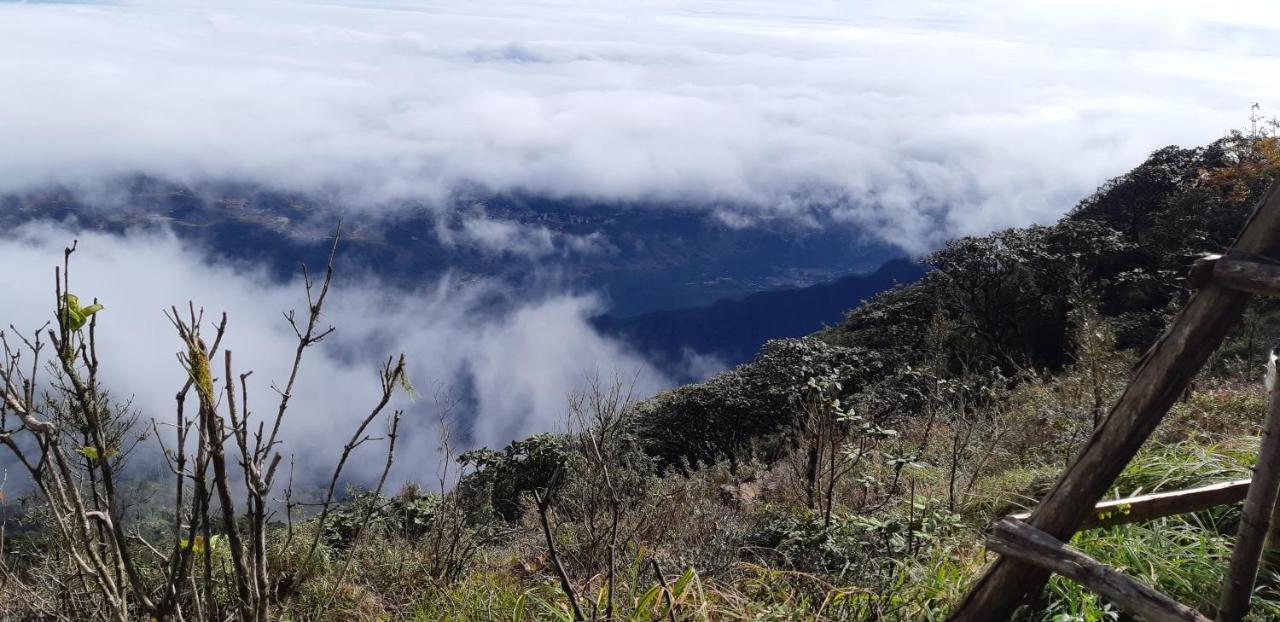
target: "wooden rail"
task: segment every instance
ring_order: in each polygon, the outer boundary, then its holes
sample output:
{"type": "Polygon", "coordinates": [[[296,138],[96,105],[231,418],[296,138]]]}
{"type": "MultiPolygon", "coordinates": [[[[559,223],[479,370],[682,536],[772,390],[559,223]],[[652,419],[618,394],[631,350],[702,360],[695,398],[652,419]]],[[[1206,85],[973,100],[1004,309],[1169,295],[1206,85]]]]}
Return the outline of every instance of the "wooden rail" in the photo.
{"type": "Polygon", "coordinates": [[[1209,255],[1197,261],[1189,273],[1187,279],[1188,285],[1195,289],[1203,288],[1211,282],[1217,286],[1238,291],[1269,296],[1280,296],[1280,265],[1229,256],[1209,255]]]}
{"type": "Polygon", "coordinates": [[[995,524],[987,542],[988,548],[1046,571],[1056,573],[1073,580],[1105,598],[1125,612],[1152,622],[1212,622],[1197,611],[1144,584],[1137,581],[1116,569],[1096,561],[1082,552],[1021,521],[1007,517],[995,524]]]}
{"type": "MultiPolygon", "coordinates": [[[[1217,483],[1192,489],[1155,493],[1105,501],[1096,504],[1093,511],[1080,526],[1080,531],[1125,524],[1144,522],[1168,516],[1205,510],[1215,507],[1238,503],[1246,499],[1251,479],[1240,479],[1217,483]]],[[[1014,513],[1008,517],[1024,522],[1031,516],[1031,512],[1014,513]]]]}

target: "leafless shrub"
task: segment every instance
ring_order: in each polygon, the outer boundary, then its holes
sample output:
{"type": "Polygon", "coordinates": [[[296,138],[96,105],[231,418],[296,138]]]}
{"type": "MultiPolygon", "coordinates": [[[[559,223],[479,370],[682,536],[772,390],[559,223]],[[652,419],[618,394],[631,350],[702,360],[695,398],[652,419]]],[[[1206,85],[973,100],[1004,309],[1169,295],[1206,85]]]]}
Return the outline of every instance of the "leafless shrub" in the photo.
{"type": "MultiPolygon", "coordinates": [[[[282,458],[280,434],[306,350],[334,331],[319,324],[333,274],[332,253],[323,281],[317,285],[303,268],[308,310],[301,319],[293,311],[284,315],[298,338],[290,376],[283,388],[274,387],[278,397],[272,418],[256,421],[249,407],[249,373],[234,374],[232,352],[219,349],[229,324],[224,313],[205,340],[205,315],[192,304],[182,311],[175,307],[166,314],[182,342],[178,357],[188,376],[176,395],[172,422],[151,421],[172,477],[172,521],[164,541],[152,542],[127,521],[119,475],[141,436],[130,406],[113,401],[100,382],[96,334],[98,302],[84,306],[70,292],[69,265],[75,246],[65,249],[63,265],[55,271],[55,320],[28,335],[0,332],[0,397],[0,442],[27,472],[45,506],[51,559],[29,577],[56,588],[31,592],[27,610],[54,619],[136,620],[140,614],[158,620],[267,620],[272,605],[282,596],[281,577],[273,575],[270,555],[281,548],[272,544],[273,493],[282,458]],[[194,393],[195,413],[188,413],[189,398],[194,393]],[[55,593],[55,600],[44,599],[40,593],[55,593]],[[228,456],[227,443],[237,455],[228,456]]],[[[390,358],[380,371],[381,394],[374,408],[360,419],[338,462],[314,527],[317,539],[332,504],[336,484],[354,449],[373,439],[366,431],[381,418],[397,386],[405,384],[405,362],[390,358]]],[[[394,441],[401,412],[389,415],[387,464],[379,489],[394,456],[394,441]]],[[[0,592],[22,583],[0,561],[0,592]]],[[[313,539],[299,567],[311,569],[318,547],[313,539]]]]}

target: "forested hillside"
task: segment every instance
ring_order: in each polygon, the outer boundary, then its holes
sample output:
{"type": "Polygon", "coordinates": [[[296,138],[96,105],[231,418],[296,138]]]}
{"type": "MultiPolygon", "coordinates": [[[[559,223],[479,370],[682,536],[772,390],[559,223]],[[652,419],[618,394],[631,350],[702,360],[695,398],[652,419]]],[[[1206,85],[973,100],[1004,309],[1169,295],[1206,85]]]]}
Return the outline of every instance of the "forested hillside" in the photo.
{"type": "MultiPolygon", "coordinates": [[[[956,239],[923,260],[932,270],[917,282],[885,292],[849,311],[843,321],[806,339],[768,343],[756,360],[703,383],[681,387],[641,405],[660,429],[686,418],[757,439],[792,424],[779,414],[809,378],[831,374],[842,383],[845,396],[880,392],[872,384],[897,381],[888,377],[906,370],[935,369],[947,375],[995,374],[1015,378],[1022,374],[1055,376],[1077,361],[1079,347],[1096,345],[1139,353],[1150,344],[1188,293],[1182,279],[1195,258],[1227,248],[1254,207],[1254,202],[1280,166],[1273,138],[1257,142],[1235,133],[1208,146],[1199,148],[1166,147],[1124,176],[1109,181],[1054,225],[1004,230],[987,236],[956,239]],[[766,422],[759,434],[747,423],[759,418],[766,422]],[[1079,335],[1084,327],[1104,335],[1079,335]]],[[[1240,355],[1246,365],[1260,364],[1265,348],[1261,326],[1249,326],[1256,337],[1240,355]]],[[[733,456],[732,442],[717,450],[723,458],[733,456]]],[[[1218,363],[1225,368],[1238,362],[1229,356],[1218,363]]],[[[654,445],[665,445],[670,439],[655,438],[654,445]]]]}
{"type": "MultiPolygon", "coordinates": [[[[1226,248],[1280,169],[1277,139],[1233,133],[1204,148],[1161,148],[1129,173],[1107,182],[1056,223],[955,240],[924,259],[928,274],[852,308],[840,322],[806,338],[769,341],[748,364],[637,402],[626,376],[598,378],[590,390],[568,399],[564,431],[459,454],[442,431],[445,464],[399,491],[352,491],[342,503],[274,514],[251,495],[247,521],[206,508],[203,537],[134,547],[115,570],[76,558],[124,548],[142,534],[94,539],[102,520],[69,522],[70,509],[24,513],[22,536],[5,540],[0,568],[0,619],[54,619],[58,610],[155,612],[155,603],[234,616],[252,601],[264,614],[241,619],[339,620],[941,620],[986,563],[979,533],[994,517],[1033,503],[1096,426],[1126,381],[1127,370],[1189,295],[1183,277],[1195,257],[1226,248]],[[66,535],[83,522],[82,536],[66,535]]],[[[1280,326],[1273,307],[1259,301],[1117,484],[1114,494],[1156,491],[1247,476],[1264,407],[1259,366],[1280,326]]],[[[1206,613],[1214,609],[1239,511],[1227,508],[1088,532],[1073,544],[1206,613]]],[[[1043,599],[1020,614],[1025,620],[1121,620],[1113,606],[1071,583],[1054,579],[1043,599]]],[[[179,318],[203,421],[220,426],[204,342],[179,318]]],[[[75,461],[95,486],[113,460],[101,440],[89,439],[75,461]]],[[[1280,617],[1280,584],[1269,574],[1253,599],[1259,620],[1280,617]]],[[[271,463],[235,426],[231,435],[250,457],[250,491],[271,463]]],[[[404,361],[383,370],[383,395],[399,390],[404,361]]],[[[64,353],[57,364],[73,378],[80,363],[64,353]]],[[[224,509],[235,492],[219,490],[213,505],[224,509]]],[[[299,317],[301,352],[310,332],[299,317]]]]}

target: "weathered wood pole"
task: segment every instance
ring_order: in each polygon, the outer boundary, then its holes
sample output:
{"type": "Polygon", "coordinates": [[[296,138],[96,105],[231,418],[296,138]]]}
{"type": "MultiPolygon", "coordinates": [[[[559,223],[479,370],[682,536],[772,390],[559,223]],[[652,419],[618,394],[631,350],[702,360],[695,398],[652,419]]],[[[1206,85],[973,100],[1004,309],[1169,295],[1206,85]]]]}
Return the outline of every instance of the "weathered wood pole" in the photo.
{"type": "MultiPolygon", "coordinates": [[[[1194,294],[1158,341],[1141,360],[1130,383],[1109,414],[1032,514],[1028,523],[1060,540],[1068,541],[1129,462],[1231,328],[1237,324],[1248,299],[1247,293],[1226,289],[1212,282],[1194,294]]],[[[957,622],[993,622],[1007,619],[1032,592],[1039,592],[1047,580],[1048,572],[1027,563],[1001,557],[986,571],[952,612],[950,619],[957,622]]],[[[1230,255],[1272,260],[1280,255],[1280,186],[1273,184],[1237,239],[1230,255]]]]}
{"type": "Polygon", "coordinates": [[[1280,499],[1278,499],[1276,505],[1272,511],[1266,542],[1264,546],[1261,562],[1261,567],[1273,571],[1280,571],[1280,499]]]}
{"type": "Polygon", "coordinates": [[[1219,622],[1239,622],[1247,615],[1265,540],[1269,531],[1271,515],[1280,489],[1280,389],[1277,385],[1277,359],[1274,350],[1267,365],[1265,384],[1269,403],[1267,419],[1262,432],[1261,446],[1254,468],[1254,474],[1244,505],[1228,573],[1224,580],[1224,587],[1217,618],[1219,622]]]}
{"type": "Polygon", "coordinates": [[[1107,565],[1101,563],[1041,531],[1018,520],[1007,517],[996,523],[988,540],[988,547],[1005,555],[1068,578],[1102,596],[1128,614],[1153,622],[1211,622],[1197,611],[1107,565]]]}

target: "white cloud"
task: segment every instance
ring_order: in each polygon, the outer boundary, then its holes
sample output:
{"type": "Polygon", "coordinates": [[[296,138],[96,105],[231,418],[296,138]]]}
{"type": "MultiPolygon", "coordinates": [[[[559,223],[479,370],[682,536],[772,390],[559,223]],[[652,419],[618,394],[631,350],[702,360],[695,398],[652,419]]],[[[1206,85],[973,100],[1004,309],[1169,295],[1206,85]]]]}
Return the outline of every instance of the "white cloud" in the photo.
{"type": "MultiPolygon", "coordinates": [[[[323,319],[339,330],[308,353],[286,426],[286,448],[298,453],[298,478],[316,479],[327,474],[347,437],[378,397],[377,368],[386,355],[406,353],[412,382],[425,398],[413,404],[398,396],[393,406],[408,409],[397,477],[431,482],[436,466],[433,395],[440,389],[471,387],[476,399],[457,434],[468,432],[473,445],[499,446],[515,438],[563,427],[567,394],[585,386],[590,373],[636,375],[636,393],[646,395],[669,385],[669,380],[623,346],[598,335],[586,320],[595,302],[588,298],[561,295],[529,300],[510,309],[494,308],[494,286],[484,282],[456,283],[446,279],[415,292],[381,288],[374,279],[350,278],[337,280],[323,319]]],[[[240,372],[252,370],[250,403],[257,418],[271,416],[276,399],[269,387],[284,385],[297,340],[280,313],[307,305],[300,281],[281,284],[257,274],[208,263],[170,234],[134,234],[124,237],[36,226],[26,227],[0,242],[0,264],[9,267],[0,274],[0,323],[29,331],[52,317],[51,274],[64,246],[79,236],[79,249],[73,257],[71,291],[85,299],[97,297],[107,306],[99,317],[98,335],[103,381],[118,397],[132,396],[144,419],[173,420],[173,396],[185,378],[175,358],[181,344],[161,312],[173,304],[184,308],[188,300],[203,306],[213,319],[224,310],[230,315],[226,341],[240,372]]],[[[376,478],[381,459],[355,460],[351,475],[376,478]]],[[[380,450],[365,448],[366,458],[380,450]]]]}
{"type": "Polygon", "coordinates": [[[333,4],[260,2],[207,5],[142,2],[108,6],[0,5],[0,187],[144,171],[184,178],[241,177],[305,189],[339,189],[367,204],[395,197],[440,198],[461,180],[509,190],[602,199],[659,199],[730,212],[731,219],[826,210],[916,251],[945,237],[1054,218],[1109,176],[1122,173],[1153,149],[1168,143],[1200,144],[1243,122],[1249,101],[1280,102],[1280,88],[1265,78],[1275,72],[1280,12],[1267,2],[1008,2],[721,2],[706,0],[478,3],[449,1],[333,4]]]}
{"type": "Polygon", "coordinates": [[[474,207],[464,212],[436,219],[435,235],[445,245],[473,248],[489,255],[512,256],[536,260],[558,255],[595,255],[616,252],[617,248],[610,245],[601,232],[593,232],[589,234],[574,234],[552,230],[546,226],[501,219],[492,217],[481,207],[474,207]]]}

